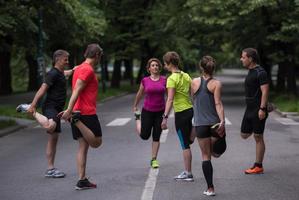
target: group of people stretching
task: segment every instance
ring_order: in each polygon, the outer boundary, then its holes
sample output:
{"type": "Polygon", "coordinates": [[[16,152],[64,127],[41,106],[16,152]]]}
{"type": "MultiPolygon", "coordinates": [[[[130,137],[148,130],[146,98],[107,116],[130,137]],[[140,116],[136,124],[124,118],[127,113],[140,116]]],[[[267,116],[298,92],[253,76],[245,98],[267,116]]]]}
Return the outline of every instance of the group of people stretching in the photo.
{"type": "MultiPolygon", "coordinates": [[[[152,155],[150,163],[152,168],[159,168],[159,163],[157,159],[159,149],[162,130],[167,129],[168,123],[168,117],[173,107],[174,113],[174,119],[176,131],[183,151],[184,171],[174,178],[175,180],[194,181],[191,168],[192,158],[190,147],[196,136],[202,153],[202,169],[208,188],[202,193],[208,196],[215,196],[213,181],[213,169],[211,161],[211,156],[218,157],[226,150],[225,115],[221,95],[222,86],[221,82],[213,77],[216,66],[216,60],[210,56],[203,56],[199,63],[200,77],[192,79],[187,73],[183,72],[179,55],[173,51],[169,51],[163,57],[164,69],[172,74],[167,78],[161,75],[162,63],[156,58],[150,58],[146,66],[149,76],[143,78],[133,104],[133,111],[135,115],[137,132],[143,140],[148,140],[152,135],[152,155]],[[144,100],[141,112],[138,106],[144,96],[144,100]]],[[[78,190],[96,188],[96,184],[89,181],[86,176],[86,163],[89,146],[96,148],[102,144],[102,133],[100,123],[96,113],[96,101],[98,90],[98,81],[94,70],[103,54],[102,48],[97,44],[89,44],[84,54],[85,61],[71,70],[64,69],[68,64],[69,53],[63,49],[55,51],[53,57],[53,68],[47,73],[45,81],[37,92],[31,104],[22,104],[17,107],[17,111],[31,114],[48,133],[48,140],[46,153],[48,162],[48,168],[45,174],[46,177],[61,178],[66,174],[54,167],[54,162],[58,137],[61,130],[60,120],[63,119],[70,122],[74,139],[78,141],[77,164],[79,179],[75,187],[78,190]],[[66,102],[66,76],[72,76],[72,93],[66,110],[63,109],[66,102]],[[47,95],[42,107],[42,114],[36,111],[37,104],[46,93],[47,95]]],[[[244,66],[250,70],[245,82],[245,87],[247,108],[242,123],[241,134],[244,139],[254,134],[257,144],[257,157],[254,166],[245,171],[246,174],[263,173],[262,163],[264,152],[263,134],[267,112],[266,108],[268,91],[267,75],[257,63],[257,52],[254,48],[243,49],[241,60],[244,66]]]]}
{"type": "MultiPolygon", "coordinates": [[[[172,74],[167,78],[159,73],[162,71],[162,63],[156,58],[150,59],[147,64],[147,70],[150,75],[142,80],[133,105],[133,111],[135,114],[137,132],[143,140],[147,140],[152,134],[152,157],[150,162],[151,168],[159,168],[159,163],[157,157],[160,144],[159,141],[163,129],[167,129],[168,116],[173,107],[174,113],[175,128],[183,151],[184,170],[178,175],[174,177],[175,180],[190,181],[194,181],[191,168],[192,158],[190,147],[196,136],[202,155],[202,169],[207,184],[207,188],[202,194],[209,196],[215,196],[215,191],[213,183],[213,169],[211,161],[212,156],[216,158],[221,156],[226,151],[226,143],[225,118],[223,105],[221,97],[222,85],[220,81],[213,77],[216,67],[216,62],[214,58],[208,55],[202,57],[199,63],[199,69],[201,76],[192,80],[188,74],[183,72],[179,55],[174,51],[166,53],[163,57],[164,69],[172,74]],[[138,105],[144,95],[144,100],[142,110],[139,110],[138,105]]],[[[253,134],[256,142],[256,160],[253,166],[245,170],[245,174],[260,174],[264,172],[262,163],[265,151],[265,144],[263,138],[263,134],[268,113],[267,107],[269,88],[267,73],[262,67],[258,65],[259,59],[257,50],[253,48],[247,48],[242,51],[240,60],[245,68],[249,70],[245,82],[245,97],[247,106],[243,118],[241,126],[241,134],[242,138],[246,139],[253,134]]]]}

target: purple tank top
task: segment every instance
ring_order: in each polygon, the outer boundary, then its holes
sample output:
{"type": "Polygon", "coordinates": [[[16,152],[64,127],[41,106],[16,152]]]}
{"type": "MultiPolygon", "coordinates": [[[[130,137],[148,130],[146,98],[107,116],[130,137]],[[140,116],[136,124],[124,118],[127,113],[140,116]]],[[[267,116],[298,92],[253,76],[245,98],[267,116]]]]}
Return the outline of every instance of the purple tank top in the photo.
{"type": "Polygon", "coordinates": [[[163,111],[165,108],[165,103],[166,83],[166,77],[161,75],[158,81],[154,81],[149,77],[147,77],[143,78],[141,82],[144,88],[145,95],[143,108],[148,111],[155,112],[159,111],[163,111]]]}

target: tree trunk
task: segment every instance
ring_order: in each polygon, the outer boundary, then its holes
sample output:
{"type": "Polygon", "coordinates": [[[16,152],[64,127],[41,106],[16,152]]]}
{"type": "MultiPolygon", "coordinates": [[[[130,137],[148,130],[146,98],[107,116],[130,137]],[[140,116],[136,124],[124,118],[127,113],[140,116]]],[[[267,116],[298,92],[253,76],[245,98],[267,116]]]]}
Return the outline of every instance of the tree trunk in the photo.
{"type": "Polygon", "coordinates": [[[140,66],[138,73],[138,75],[136,79],[136,84],[140,84],[141,81],[143,77],[147,74],[146,67],[147,62],[149,58],[147,57],[143,57],[145,56],[141,57],[141,61],[140,66]]]}
{"type": "Polygon", "coordinates": [[[114,63],[114,67],[111,81],[111,87],[114,88],[120,88],[121,72],[121,60],[117,59],[116,59],[114,63]]]}
{"type": "Polygon", "coordinates": [[[140,51],[144,53],[141,54],[141,62],[140,67],[137,78],[136,79],[136,83],[139,84],[144,76],[146,74],[147,74],[146,66],[149,59],[153,57],[154,57],[154,55],[155,49],[151,48],[148,40],[144,40],[146,41],[143,41],[143,46],[142,44],[143,49],[140,51]]]}
{"type": "Polygon", "coordinates": [[[279,66],[278,77],[282,80],[276,80],[278,81],[277,86],[277,91],[281,92],[282,91],[286,91],[289,93],[296,95],[297,91],[296,82],[295,60],[294,56],[295,54],[295,45],[291,43],[282,42],[278,44],[280,48],[283,51],[284,55],[283,60],[279,66]],[[287,87],[285,87],[285,83],[287,83],[287,87]],[[282,73],[281,75],[279,74],[282,73]]]}
{"type": "MultiPolygon", "coordinates": [[[[9,94],[13,93],[12,92],[12,78],[10,66],[11,54],[12,43],[13,41],[11,37],[10,36],[6,36],[2,41],[3,41],[0,48],[0,95],[9,94]]],[[[0,40],[1,42],[1,38],[0,40]]]]}
{"type": "Polygon", "coordinates": [[[35,58],[34,60],[34,56],[29,52],[26,52],[26,56],[25,58],[27,62],[29,70],[29,79],[27,91],[34,91],[38,89],[38,81],[37,62],[35,58]]]}
{"type": "Polygon", "coordinates": [[[272,67],[268,58],[267,59],[267,54],[265,48],[261,47],[262,48],[258,48],[259,55],[260,59],[260,63],[259,64],[264,68],[268,75],[269,80],[270,88],[273,88],[272,74],[271,71],[272,67]]]}
{"type": "Polygon", "coordinates": [[[287,72],[287,92],[291,93],[292,94],[297,95],[296,77],[295,63],[290,62],[288,63],[287,72]]]}
{"type": "Polygon", "coordinates": [[[107,57],[103,57],[105,58],[103,62],[103,66],[104,74],[103,73],[105,81],[109,81],[110,80],[109,75],[108,67],[109,61],[107,57]]]}
{"type": "Polygon", "coordinates": [[[277,77],[276,90],[278,92],[284,92],[286,87],[285,85],[285,81],[287,64],[284,62],[282,62],[278,64],[279,68],[278,69],[277,77]]]}
{"type": "Polygon", "coordinates": [[[133,76],[133,60],[131,59],[125,59],[124,61],[125,71],[124,75],[124,79],[129,80],[130,80],[130,85],[134,85],[133,76]]]}

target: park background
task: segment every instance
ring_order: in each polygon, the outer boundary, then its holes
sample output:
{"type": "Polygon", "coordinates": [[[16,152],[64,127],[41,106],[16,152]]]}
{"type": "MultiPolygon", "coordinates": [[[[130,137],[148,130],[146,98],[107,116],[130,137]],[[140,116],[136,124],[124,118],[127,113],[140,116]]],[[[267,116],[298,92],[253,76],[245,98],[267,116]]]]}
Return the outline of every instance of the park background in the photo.
{"type": "MultiPolygon", "coordinates": [[[[0,97],[4,96],[36,91],[39,87],[46,72],[52,65],[51,56],[56,49],[66,49],[70,54],[70,68],[82,62],[84,49],[88,43],[99,43],[104,49],[102,60],[97,69],[98,76],[101,83],[100,96],[113,95],[118,92],[128,91],[135,92],[142,77],[146,75],[146,63],[149,58],[156,57],[162,60],[163,54],[168,51],[177,51],[182,59],[182,69],[194,76],[198,76],[197,66],[200,58],[204,55],[209,54],[217,59],[218,70],[229,68],[242,68],[239,58],[242,50],[247,47],[253,47],[257,49],[260,55],[260,63],[270,75],[271,95],[270,99],[281,111],[299,112],[298,87],[299,61],[298,57],[299,49],[299,0],[246,0],[242,1],[228,0],[113,0],[0,0],[0,97]]],[[[15,106],[8,103],[0,106],[1,115],[13,115],[15,106]]]]}

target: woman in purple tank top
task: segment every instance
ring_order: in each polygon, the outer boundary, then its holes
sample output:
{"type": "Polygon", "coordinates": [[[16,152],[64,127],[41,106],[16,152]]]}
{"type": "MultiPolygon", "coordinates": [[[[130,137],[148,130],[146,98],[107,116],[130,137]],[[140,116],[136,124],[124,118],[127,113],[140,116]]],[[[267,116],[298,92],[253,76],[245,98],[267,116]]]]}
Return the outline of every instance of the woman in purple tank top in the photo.
{"type": "Polygon", "coordinates": [[[150,76],[143,78],[140,85],[138,92],[137,92],[133,106],[133,111],[135,115],[136,119],[136,127],[138,135],[144,140],[147,140],[152,135],[153,142],[152,145],[152,158],[150,163],[152,168],[158,168],[159,166],[157,159],[158,152],[160,144],[160,137],[162,130],[161,128],[162,116],[164,112],[165,106],[166,81],[166,77],[159,74],[162,68],[162,64],[159,60],[155,58],[150,58],[147,64],[147,71],[149,72],[150,76]],[[143,96],[144,100],[143,107],[141,113],[138,108],[138,105],[143,96]]]}

